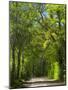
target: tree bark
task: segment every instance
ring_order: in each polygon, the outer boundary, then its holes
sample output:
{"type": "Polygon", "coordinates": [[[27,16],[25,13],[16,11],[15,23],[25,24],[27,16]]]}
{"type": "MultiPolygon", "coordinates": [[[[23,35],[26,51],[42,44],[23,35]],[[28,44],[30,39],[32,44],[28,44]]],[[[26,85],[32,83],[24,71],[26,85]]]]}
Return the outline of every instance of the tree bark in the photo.
{"type": "Polygon", "coordinates": [[[18,55],[18,62],[17,73],[17,77],[19,80],[20,70],[20,62],[21,52],[19,48],[18,55]]]}
{"type": "Polygon", "coordinates": [[[15,48],[13,46],[12,51],[12,60],[13,58],[12,65],[12,70],[10,76],[11,74],[10,79],[11,79],[10,82],[11,87],[14,83],[15,77],[15,48]]]}
{"type": "Polygon", "coordinates": [[[23,69],[24,65],[23,67],[24,63],[24,48],[22,51],[22,67],[21,74],[21,78],[23,78],[23,69]]]}

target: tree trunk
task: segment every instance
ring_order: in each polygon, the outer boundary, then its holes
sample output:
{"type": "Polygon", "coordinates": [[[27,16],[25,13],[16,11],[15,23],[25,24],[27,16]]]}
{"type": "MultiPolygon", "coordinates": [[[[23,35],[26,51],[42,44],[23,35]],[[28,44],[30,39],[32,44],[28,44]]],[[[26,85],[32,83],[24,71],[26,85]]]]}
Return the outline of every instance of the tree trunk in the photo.
{"type": "Polygon", "coordinates": [[[10,79],[11,83],[10,81],[11,87],[14,83],[15,77],[15,48],[13,46],[12,51],[12,59],[13,59],[12,63],[12,67],[11,76],[10,75],[11,81],[10,79]]]}
{"type": "Polygon", "coordinates": [[[23,67],[24,63],[24,48],[22,51],[22,67],[21,74],[21,78],[23,78],[23,69],[24,65],[23,67]]]}
{"type": "Polygon", "coordinates": [[[17,73],[17,77],[19,80],[20,70],[20,62],[21,52],[19,48],[18,55],[18,62],[17,73]]]}
{"type": "Polygon", "coordinates": [[[61,62],[59,63],[60,67],[60,80],[63,81],[64,81],[64,67],[63,62],[61,62]]]}
{"type": "Polygon", "coordinates": [[[32,77],[34,77],[34,64],[33,62],[33,66],[32,69],[33,67],[32,72],[32,77]]]}

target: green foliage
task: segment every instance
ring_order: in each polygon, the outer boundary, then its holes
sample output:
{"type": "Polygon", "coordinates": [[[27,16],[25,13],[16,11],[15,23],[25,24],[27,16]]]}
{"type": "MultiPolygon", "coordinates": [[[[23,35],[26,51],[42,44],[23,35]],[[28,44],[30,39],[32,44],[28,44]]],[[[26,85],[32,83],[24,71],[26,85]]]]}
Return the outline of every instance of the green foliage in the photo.
{"type": "Polygon", "coordinates": [[[11,77],[12,81],[11,84],[13,87],[12,83],[15,84],[17,80],[17,85],[18,83],[18,81],[22,79],[23,81],[28,80],[32,78],[33,77],[40,77],[42,76],[50,78],[57,80],[61,80],[61,76],[63,80],[65,74],[64,71],[66,67],[65,66],[65,26],[66,23],[65,18],[65,5],[61,5],[47,4],[29,3],[15,2],[10,2],[9,4],[10,26],[10,69],[11,77]]]}
{"type": "Polygon", "coordinates": [[[54,78],[55,80],[59,80],[59,75],[60,71],[59,64],[60,63],[56,62],[54,64],[54,78]]]}

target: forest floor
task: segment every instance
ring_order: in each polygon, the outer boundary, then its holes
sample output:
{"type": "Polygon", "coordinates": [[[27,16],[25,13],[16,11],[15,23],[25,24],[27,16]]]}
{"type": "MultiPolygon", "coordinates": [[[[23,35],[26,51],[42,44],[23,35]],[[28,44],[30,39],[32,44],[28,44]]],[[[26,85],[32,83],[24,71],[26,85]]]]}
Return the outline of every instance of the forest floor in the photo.
{"type": "Polygon", "coordinates": [[[45,77],[42,77],[38,78],[33,78],[28,81],[24,81],[23,83],[24,87],[27,87],[25,88],[30,87],[39,87],[52,86],[60,86],[65,85],[65,82],[57,81],[53,79],[43,78],[45,77]]]}

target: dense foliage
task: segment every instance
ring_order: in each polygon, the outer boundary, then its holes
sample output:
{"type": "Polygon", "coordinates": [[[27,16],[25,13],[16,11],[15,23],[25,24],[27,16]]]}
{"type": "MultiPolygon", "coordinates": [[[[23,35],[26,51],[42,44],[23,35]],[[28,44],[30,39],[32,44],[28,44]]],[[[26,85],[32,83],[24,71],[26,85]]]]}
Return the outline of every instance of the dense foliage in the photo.
{"type": "Polygon", "coordinates": [[[57,80],[65,80],[66,65],[65,50],[66,43],[65,32],[66,26],[65,15],[65,5],[50,4],[38,3],[30,3],[14,2],[10,2],[9,5],[10,24],[10,82],[11,86],[15,85],[16,80],[28,80],[33,77],[42,77],[42,76],[50,78],[57,80]]]}

